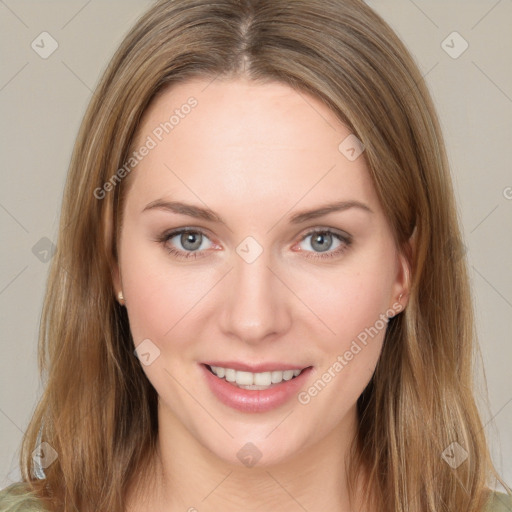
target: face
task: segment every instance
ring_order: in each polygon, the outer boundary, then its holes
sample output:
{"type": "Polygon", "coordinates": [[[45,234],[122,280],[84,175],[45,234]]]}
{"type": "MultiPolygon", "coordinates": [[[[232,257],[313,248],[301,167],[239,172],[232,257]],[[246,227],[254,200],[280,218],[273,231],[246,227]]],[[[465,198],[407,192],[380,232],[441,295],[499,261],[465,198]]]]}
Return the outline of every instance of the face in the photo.
{"type": "Polygon", "coordinates": [[[123,212],[115,288],[123,291],[133,338],[146,375],[158,393],[160,420],[186,433],[190,442],[200,445],[218,458],[241,466],[245,455],[260,457],[259,465],[284,461],[329,437],[334,432],[346,430],[355,417],[355,402],[371,378],[381,350],[388,318],[399,311],[398,296],[406,291],[406,267],[393,242],[392,233],[379,204],[363,155],[357,158],[339,146],[351,133],[320,100],[280,84],[256,84],[240,80],[205,82],[197,80],[181,84],[158,96],[146,113],[136,140],[140,161],[126,179],[130,181],[123,212]],[[208,366],[225,367],[213,375],[208,366]],[[300,374],[290,379],[290,370],[303,370],[300,374]],[[243,390],[240,385],[263,387],[243,390]]]}

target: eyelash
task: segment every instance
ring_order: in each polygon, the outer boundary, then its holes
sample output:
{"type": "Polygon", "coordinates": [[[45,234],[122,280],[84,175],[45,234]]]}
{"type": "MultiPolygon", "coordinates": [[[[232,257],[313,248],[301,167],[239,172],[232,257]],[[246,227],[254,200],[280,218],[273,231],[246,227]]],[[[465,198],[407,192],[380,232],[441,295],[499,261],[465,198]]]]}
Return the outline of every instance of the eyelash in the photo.
{"type": "MultiPolygon", "coordinates": [[[[349,235],[343,235],[327,228],[320,228],[309,231],[300,239],[300,243],[310,236],[317,234],[329,234],[340,241],[343,244],[334,251],[327,251],[324,253],[317,253],[313,256],[311,251],[299,251],[305,253],[307,258],[318,259],[328,259],[341,256],[352,244],[352,237],[349,235]]],[[[167,233],[165,233],[155,241],[162,243],[166,248],[168,253],[179,259],[187,260],[188,259],[196,259],[204,256],[201,251],[181,251],[174,248],[166,246],[168,241],[178,235],[185,233],[189,233],[200,234],[208,238],[208,235],[203,231],[199,229],[185,228],[181,228],[167,233]]]]}

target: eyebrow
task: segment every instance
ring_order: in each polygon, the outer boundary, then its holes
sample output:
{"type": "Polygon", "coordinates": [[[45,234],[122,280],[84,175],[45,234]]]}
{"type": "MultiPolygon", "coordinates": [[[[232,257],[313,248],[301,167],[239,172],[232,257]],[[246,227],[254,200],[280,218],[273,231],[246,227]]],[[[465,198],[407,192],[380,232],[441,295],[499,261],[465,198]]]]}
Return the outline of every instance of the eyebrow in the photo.
{"type": "MultiPolygon", "coordinates": [[[[158,199],[148,204],[142,211],[143,212],[156,209],[169,211],[175,213],[226,225],[226,222],[217,214],[208,208],[204,208],[180,201],[167,201],[162,199],[158,199]]],[[[293,224],[300,224],[313,219],[335,212],[345,211],[351,208],[357,208],[370,213],[374,213],[367,205],[359,201],[352,200],[329,203],[309,210],[304,210],[294,214],[289,218],[289,222],[293,224]]]]}

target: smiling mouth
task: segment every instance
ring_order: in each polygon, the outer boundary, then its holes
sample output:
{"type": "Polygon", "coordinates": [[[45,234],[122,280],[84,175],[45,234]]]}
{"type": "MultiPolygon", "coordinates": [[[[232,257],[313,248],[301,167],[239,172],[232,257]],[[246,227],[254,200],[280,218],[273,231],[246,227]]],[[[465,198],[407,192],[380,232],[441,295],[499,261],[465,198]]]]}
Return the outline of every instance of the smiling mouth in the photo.
{"type": "Polygon", "coordinates": [[[261,372],[256,373],[217,366],[212,366],[205,364],[206,368],[214,375],[218,378],[224,380],[236,387],[247,390],[265,390],[279,385],[287,381],[292,380],[299,376],[303,371],[310,367],[292,370],[280,370],[261,372]]]}

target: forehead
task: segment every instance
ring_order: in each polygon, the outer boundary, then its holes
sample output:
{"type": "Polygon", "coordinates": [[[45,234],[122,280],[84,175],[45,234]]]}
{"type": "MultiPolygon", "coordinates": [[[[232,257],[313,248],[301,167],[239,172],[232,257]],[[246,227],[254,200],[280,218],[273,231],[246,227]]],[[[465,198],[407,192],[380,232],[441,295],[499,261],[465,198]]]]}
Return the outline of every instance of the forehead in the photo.
{"type": "Polygon", "coordinates": [[[320,137],[325,141],[325,146],[331,143],[336,150],[336,143],[341,133],[349,133],[332,112],[319,99],[281,83],[275,82],[260,84],[243,79],[206,81],[197,79],[175,85],[161,93],[151,104],[145,114],[138,138],[161,128],[165,131],[164,124],[171,120],[173,138],[177,142],[181,139],[180,135],[188,139],[187,125],[194,124],[195,137],[210,140],[214,146],[217,141],[230,145],[233,149],[241,148],[248,151],[247,142],[252,146],[259,144],[276,148],[280,146],[293,147],[298,151],[317,150],[320,137]],[[189,103],[195,103],[194,107],[188,108],[189,103]],[[309,140],[305,145],[305,134],[309,140]]]}
{"type": "Polygon", "coordinates": [[[145,145],[152,147],[141,160],[131,178],[134,191],[141,201],[156,199],[155,195],[172,194],[185,187],[200,197],[218,197],[255,206],[274,200],[279,204],[297,202],[305,193],[312,202],[316,196],[331,199],[358,199],[375,204],[376,198],[363,155],[351,162],[338,146],[352,133],[321,100],[277,82],[261,84],[238,79],[234,80],[195,80],[174,85],[156,98],[145,113],[134,144],[135,150],[145,145]]]}

